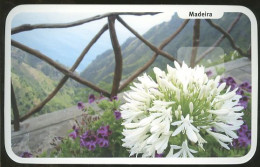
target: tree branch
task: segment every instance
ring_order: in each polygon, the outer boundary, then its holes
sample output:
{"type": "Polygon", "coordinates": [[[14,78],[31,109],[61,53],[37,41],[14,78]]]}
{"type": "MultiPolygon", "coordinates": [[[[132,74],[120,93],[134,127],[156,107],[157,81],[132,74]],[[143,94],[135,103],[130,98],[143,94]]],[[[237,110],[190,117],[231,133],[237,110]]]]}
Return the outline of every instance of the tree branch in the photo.
{"type": "Polygon", "coordinates": [[[117,39],[117,37],[115,29],[115,17],[113,16],[109,16],[108,19],[109,25],[109,29],[111,41],[113,47],[115,58],[115,68],[114,73],[113,86],[111,92],[111,98],[117,95],[120,82],[122,74],[122,56],[121,49],[119,43],[117,39]]]}
{"type": "Polygon", "coordinates": [[[46,62],[52,66],[54,67],[65,75],[66,75],[75,80],[85,85],[98,92],[103,94],[104,95],[108,97],[110,97],[110,93],[109,93],[106,91],[99,88],[93,84],[89,82],[84,79],[83,79],[76,75],[72,72],[67,69],[54,61],[48,57],[43,54],[16,41],[12,40],[11,43],[14,46],[24,51],[34,55],[35,56],[46,62]]]}
{"type": "MultiPolygon", "coordinates": [[[[21,117],[20,121],[23,121],[30,117],[32,115],[41,110],[45,105],[47,103],[54,97],[63,86],[65,84],[69,77],[66,74],[60,81],[56,87],[42,102],[35,106],[32,110],[22,117],[21,117]]],[[[89,50],[100,37],[108,28],[108,27],[107,23],[95,36],[90,42],[84,49],[74,64],[69,71],[74,72],[75,70],[78,66],[82,60],[89,50]]]]}
{"type": "MultiPolygon", "coordinates": [[[[138,76],[150,67],[150,66],[156,59],[158,55],[156,52],[151,59],[143,66],[140,68],[133,74],[128,78],[127,79],[119,88],[119,92],[120,92],[129,84],[138,76]]],[[[186,20],[182,23],[182,24],[171,36],[166,39],[160,44],[159,49],[162,49],[172,41],[183,29],[187,24],[189,21],[189,19],[188,19],[186,20]]]]}
{"type": "Polygon", "coordinates": [[[228,33],[219,26],[211,21],[212,20],[206,19],[207,22],[213,27],[223,34],[229,41],[233,49],[237,50],[242,56],[247,56],[248,58],[247,54],[242,51],[235,43],[233,39],[229,33],[228,33]]]}
{"type": "Polygon", "coordinates": [[[149,42],[145,39],[138,33],[133,29],[118,16],[117,15],[117,20],[123,25],[138,38],[143,42],[152,50],[158,54],[159,54],[167,58],[172,61],[177,61],[173,56],[168,53],[161,50],[156,47],[149,42]]]}
{"type": "Polygon", "coordinates": [[[11,33],[11,34],[15,34],[20,32],[34,30],[32,29],[49,28],[66,28],[80,25],[93,21],[101,19],[109,16],[116,15],[134,15],[138,16],[145,15],[155,15],[161,12],[114,12],[112,13],[107,13],[102,15],[98,15],[93,17],[88,18],[76,21],[67,23],[53,24],[36,24],[34,25],[26,24],[16,27],[12,28],[11,33]]]}
{"type": "MultiPolygon", "coordinates": [[[[214,44],[200,55],[198,59],[195,63],[196,65],[211,52],[225,39],[225,36],[222,34],[214,44]]],[[[242,13],[239,13],[238,15],[230,25],[227,30],[227,33],[230,33],[233,28],[239,20],[242,15],[242,13]]]]}
{"type": "Polygon", "coordinates": [[[200,19],[195,19],[194,25],[193,28],[193,44],[191,57],[190,62],[190,67],[192,67],[192,69],[195,65],[195,62],[198,48],[199,44],[200,32],[200,19]]]}

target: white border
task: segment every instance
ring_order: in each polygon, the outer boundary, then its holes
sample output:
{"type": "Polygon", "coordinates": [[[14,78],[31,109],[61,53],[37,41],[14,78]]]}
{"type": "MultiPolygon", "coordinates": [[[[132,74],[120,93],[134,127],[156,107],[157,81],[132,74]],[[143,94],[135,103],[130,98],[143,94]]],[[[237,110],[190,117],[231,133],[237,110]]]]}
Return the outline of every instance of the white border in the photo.
{"type": "Polygon", "coordinates": [[[258,81],[258,52],[257,48],[258,44],[257,37],[257,22],[255,16],[250,9],[242,6],[212,5],[21,5],[16,7],[9,13],[6,21],[5,42],[5,78],[4,85],[5,83],[4,106],[5,144],[7,153],[11,159],[19,163],[38,164],[115,164],[241,164],[250,160],[253,156],[255,154],[257,142],[257,120],[258,116],[257,113],[258,81]],[[251,22],[251,29],[252,69],[252,117],[251,121],[252,133],[251,149],[245,156],[239,157],[201,158],[177,158],[173,159],[169,158],[21,158],[14,154],[11,148],[11,100],[11,86],[10,88],[11,75],[11,22],[15,15],[22,12],[61,12],[68,11],[66,12],[86,11],[86,9],[90,12],[102,11],[103,12],[120,12],[129,11],[135,12],[140,11],[144,11],[148,12],[153,11],[160,11],[164,12],[171,11],[181,12],[196,11],[199,9],[210,12],[218,11],[218,13],[223,12],[239,12],[247,15],[251,22]]]}

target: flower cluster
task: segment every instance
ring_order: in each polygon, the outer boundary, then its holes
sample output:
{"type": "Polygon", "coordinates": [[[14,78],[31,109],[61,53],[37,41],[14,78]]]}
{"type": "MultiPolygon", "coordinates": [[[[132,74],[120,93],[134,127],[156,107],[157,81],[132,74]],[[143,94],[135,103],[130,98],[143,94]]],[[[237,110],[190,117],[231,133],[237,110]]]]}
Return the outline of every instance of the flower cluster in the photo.
{"type": "Polygon", "coordinates": [[[20,155],[20,157],[25,158],[30,158],[34,156],[30,153],[26,151],[24,153],[23,151],[20,155]]]}
{"type": "Polygon", "coordinates": [[[95,132],[89,130],[84,133],[80,136],[80,143],[81,147],[85,147],[89,150],[92,151],[96,149],[96,145],[99,145],[99,147],[108,147],[109,145],[109,138],[108,140],[109,134],[110,136],[112,132],[109,130],[109,126],[102,126],[95,132]]]}
{"type": "Polygon", "coordinates": [[[109,145],[109,140],[108,138],[111,133],[113,133],[109,130],[109,126],[103,126],[99,128],[96,133],[92,131],[89,130],[84,133],[80,136],[80,141],[81,147],[86,147],[87,149],[92,151],[95,150],[97,143],[99,146],[100,147],[108,147],[109,145]]]}
{"type": "MultiPolygon", "coordinates": [[[[84,111],[84,112],[87,111],[88,108],[85,105],[82,101],[78,102],[77,105],[78,109],[84,111]]],[[[98,99],[94,96],[96,95],[90,94],[88,98],[88,103],[91,104],[93,103],[98,99]]],[[[114,115],[116,119],[117,120],[121,119],[121,112],[119,110],[115,109],[114,111],[114,115]]],[[[117,101],[118,99],[118,97],[116,96],[114,96],[110,99],[109,100],[110,102],[117,101]]],[[[99,98],[98,98],[99,100],[104,99],[104,96],[101,94],[99,98]]],[[[76,132],[72,132],[75,133],[70,135],[75,135],[76,132]]]]}
{"type": "Polygon", "coordinates": [[[246,109],[248,104],[249,98],[249,97],[245,95],[245,92],[251,93],[251,87],[250,83],[246,81],[239,85],[236,82],[232,77],[228,77],[226,78],[222,78],[220,81],[220,83],[226,83],[226,88],[229,87],[230,87],[231,90],[233,90],[237,88],[236,94],[243,96],[242,97],[239,101],[239,105],[244,107],[244,109],[246,109]]]}
{"type": "Polygon", "coordinates": [[[247,125],[248,124],[244,123],[237,132],[238,132],[238,138],[233,140],[232,144],[233,146],[233,147],[237,148],[242,147],[246,147],[251,144],[251,130],[249,130],[247,125]]]}
{"type": "Polygon", "coordinates": [[[140,154],[144,157],[154,157],[158,154],[166,153],[167,157],[191,157],[200,149],[204,150],[203,145],[208,142],[204,139],[206,135],[210,135],[224,148],[229,150],[230,145],[234,139],[238,139],[236,132],[244,122],[241,119],[244,114],[240,111],[245,108],[238,105],[241,95],[236,94],[237,89],[230,86],[225,90],[227,84],[224,82],[220,84],[220,77],[218,76],[214,79],[209,79],[203,66],[196,66],[194,69],[190,68],[183,62],[181,67],[178,63],[174,62],[175,69],[167,65],[168,74],[155,66],[154,70],[156,81],[146,74],[138,78],[139,83],[134,83],[134,86],[130,87],[131,91],[125,93],[126,103],[120,107],[123,120],[124,129],[122,133],[124,136],[122,145],[130,150],[130,156],[140,154]],[[169,150],[168,154],[165,150],[169,150]]]}

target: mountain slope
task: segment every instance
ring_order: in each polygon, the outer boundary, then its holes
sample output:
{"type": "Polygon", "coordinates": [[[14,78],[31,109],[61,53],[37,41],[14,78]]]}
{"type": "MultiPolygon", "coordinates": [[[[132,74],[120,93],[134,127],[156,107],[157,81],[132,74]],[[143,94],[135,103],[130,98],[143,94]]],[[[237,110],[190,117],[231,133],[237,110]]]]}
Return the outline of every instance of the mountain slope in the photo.
{"type": "MultiPolygon", "coordinates": [[[[57,85],[60,80],[64,75],[57,70],[41,60],[19,49],[12,47],[11,52],[11,76],[20,115],[24,115],[33,107],[47,97],[49,93],[51,93],[57,85]]],[[[76,82],[69,79],[53,99],[43,107],[39,114],[51,112],[61,109],[76,105],[78,101],[81,101],[83,97],[88,98],[84,87],[76,82]]]]}
{"type": "MultiPolygon", "coordinates": [[[[123,72],[122,81],[126,78],[137,69],[143,65],[152,57],[153,53],[150,49],[137,38],[129,38],[121,47],[123,58],[123,72]]],[[[115,63],[114,62],[114,54],[112,50],[108,50],[102,54],[96,57],[96,58],[81,74],[82,77],[96,84],[107,83],[111,84],[112,82],[113,75],[115,63]]],[[[152,28],[147,32],[143,35],[148,41],[157,46],[166,38],[172,34],[182,24],[183,20],[178,18],[175,14],[169,22],[164,22],[152,28]]],[[[192,47],[192,42],[193,28],[194,20],[190,20],[189,22],[179,35],[170,43],[163,49],[175,57],[176,58],[178,49],[182,47],[192,47]]],[[[236,44],[244,49],[247,49],[250,43],[250,21],[244,14],[237,24],[233,29],[231,33],[232,36],[236,42],[236,44]]],[[[200,41],[200,47],[208,47],[212,45],[221,34],[207,23],[205,20],[201,20],[200,41]]],[[[221,25],[225,30],[238,14],[235,13],[225,13],[222,18],[214,21],[215,23],[221,25]]],[[[169,60],[161,56],[159,56],[156,60],[152,66],[156,66],[164,69],[166,64],[172,64],[169,60]]],[[[225,54],[233,50],[226,38],[220,45],[224,50],[225,54]]],[[[150,67],[147,71],[151,71],[150,67]]]]}

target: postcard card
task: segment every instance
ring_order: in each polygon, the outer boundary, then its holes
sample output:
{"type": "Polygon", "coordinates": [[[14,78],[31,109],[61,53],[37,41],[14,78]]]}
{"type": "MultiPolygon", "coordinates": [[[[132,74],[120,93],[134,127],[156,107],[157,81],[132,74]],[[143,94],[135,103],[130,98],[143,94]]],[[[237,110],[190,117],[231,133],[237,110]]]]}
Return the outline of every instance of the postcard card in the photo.
{"type": "Polygon", "coordinates": [[[240,164],[249,161],[256,151],[257,139],[257,104],[258,80],[257,25],[255,16],[248,8],[241,6],[187,5],[21,5],[14,8],[9,14],[6,21],[5,42],[5,146],[9,157],[19,163],[43,164],[47,163],[58,164],[225,164],[240,164]]]}

